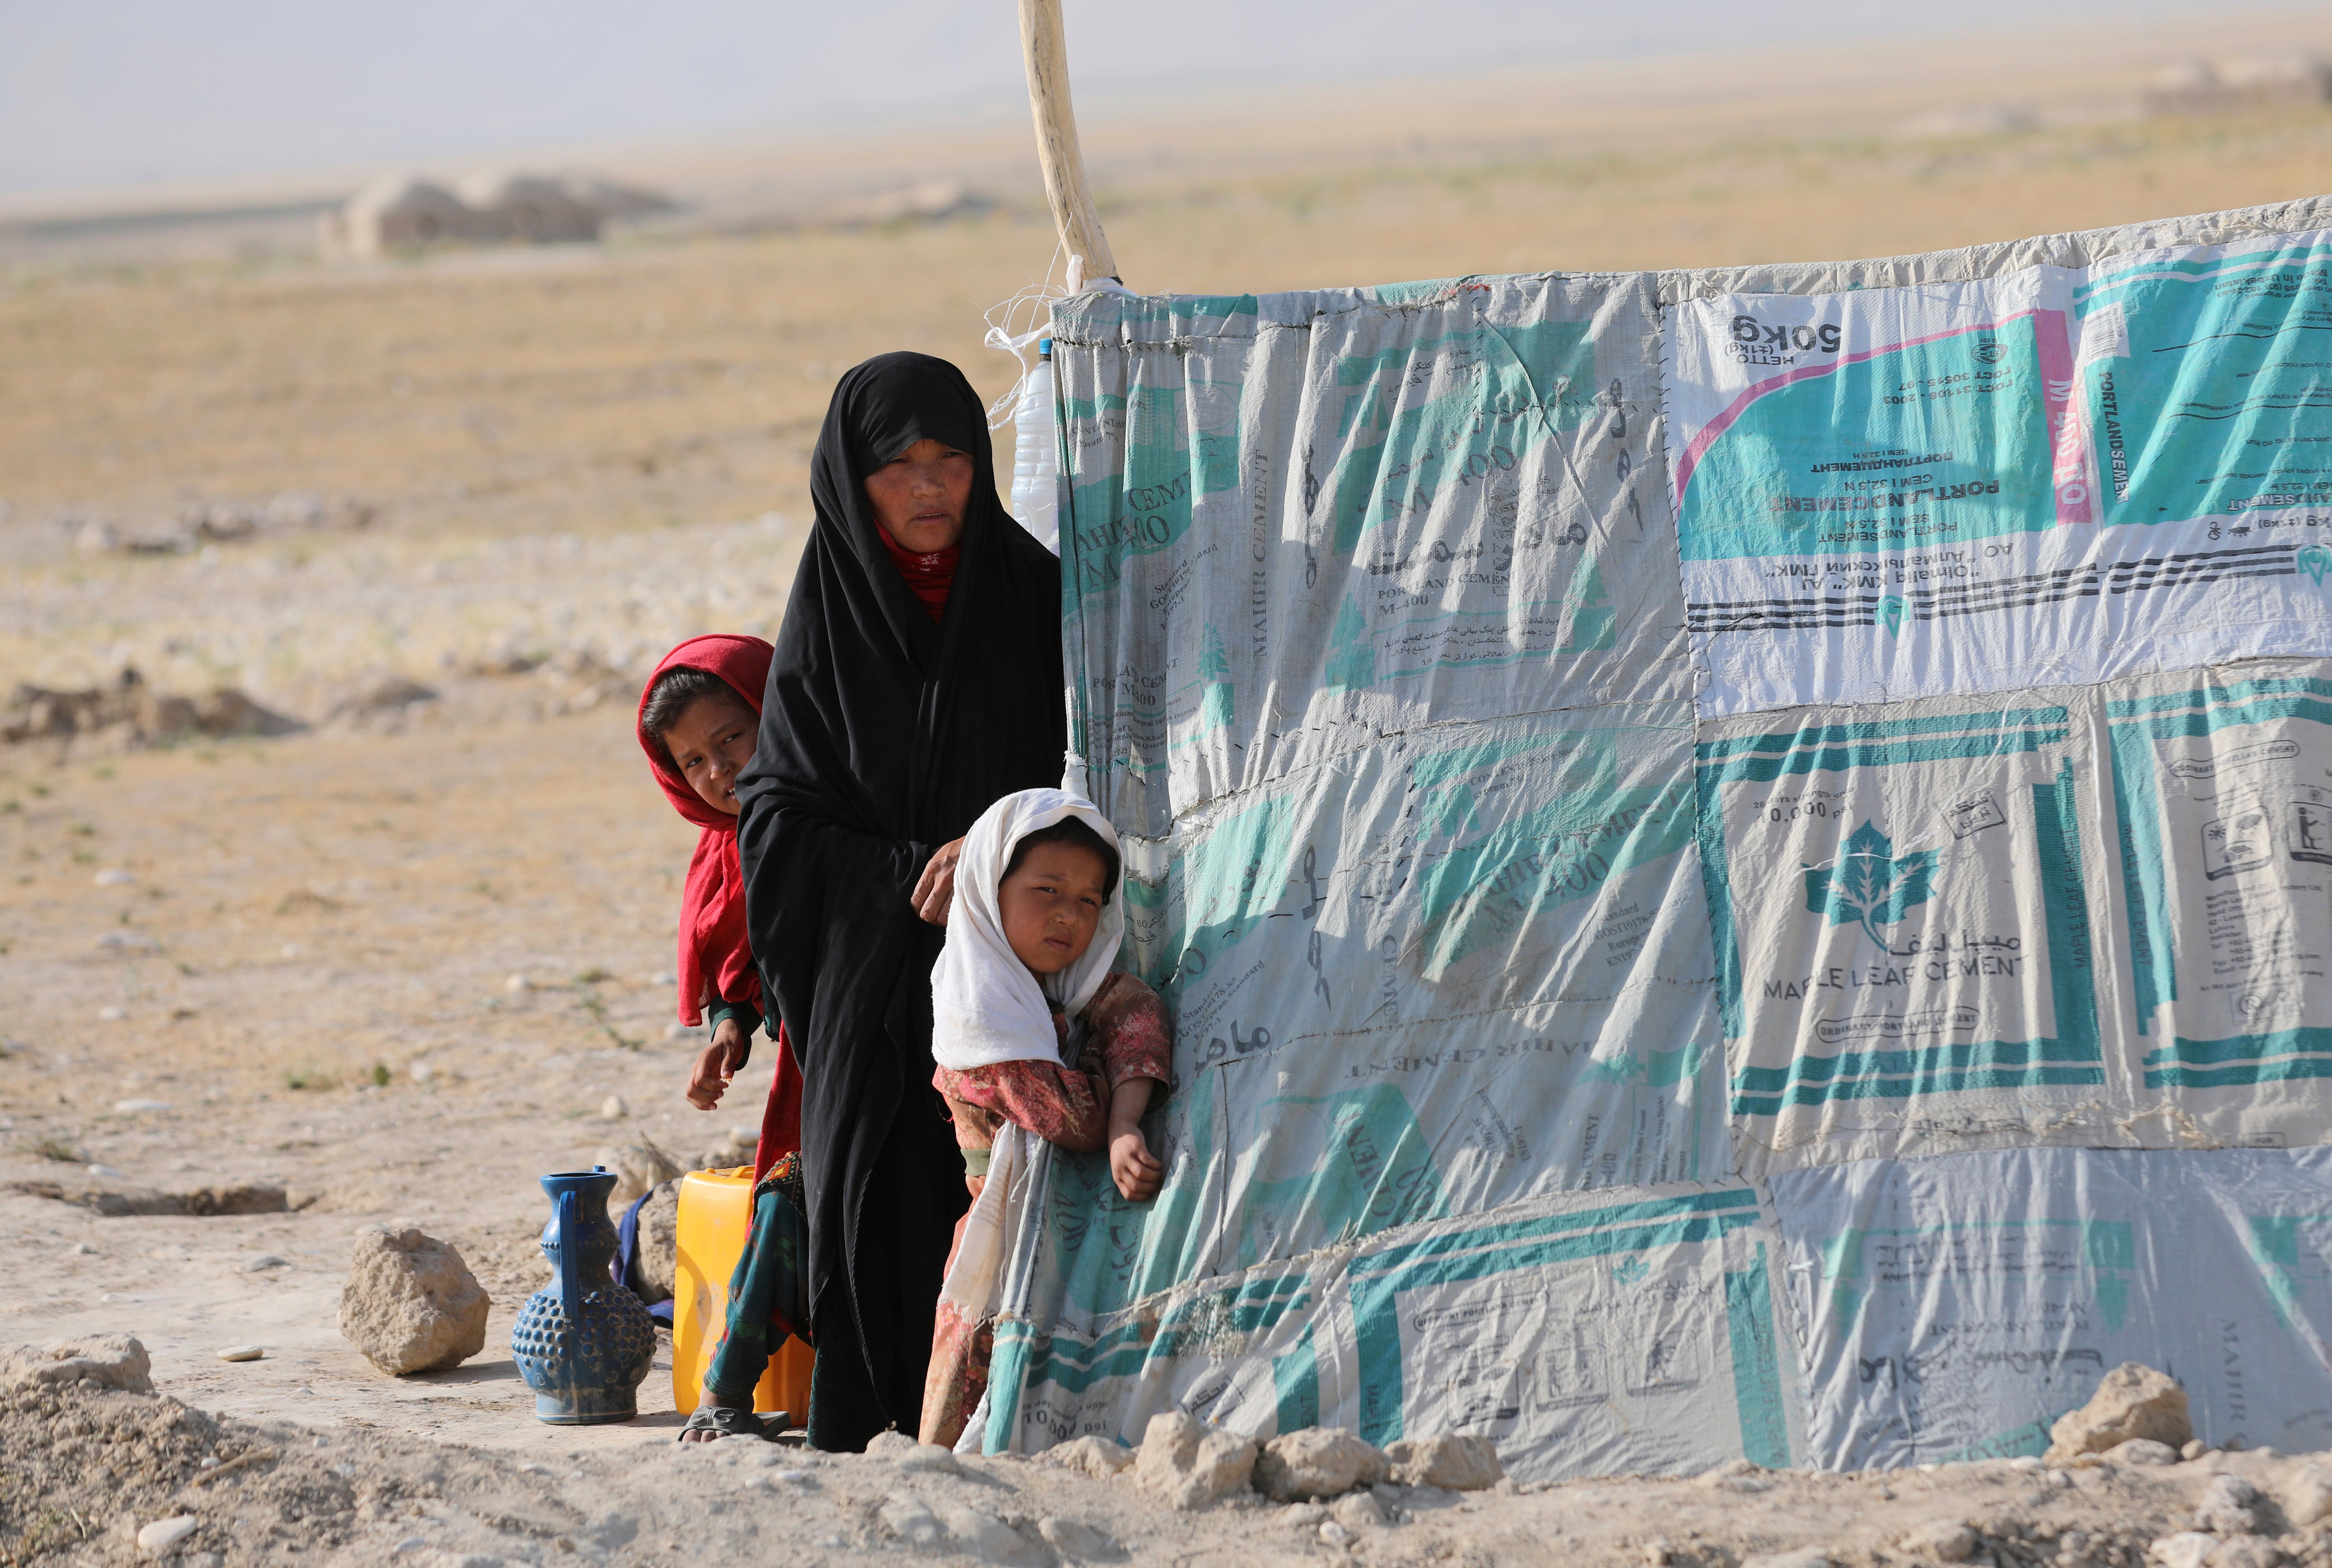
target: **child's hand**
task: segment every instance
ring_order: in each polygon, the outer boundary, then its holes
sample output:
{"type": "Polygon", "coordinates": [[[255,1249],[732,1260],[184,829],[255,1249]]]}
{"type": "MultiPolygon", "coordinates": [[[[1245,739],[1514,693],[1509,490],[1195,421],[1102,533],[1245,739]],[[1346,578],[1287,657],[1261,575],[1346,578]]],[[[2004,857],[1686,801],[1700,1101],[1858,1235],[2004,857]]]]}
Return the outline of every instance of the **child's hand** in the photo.
{"type": "Polygon", "coordinates": [[[731,1080],[744,1063],[747,1042],[741,1026],[732,1018],[723,1018],[714,1028],[711,1041],[696,1060],[684,1097],[698,1110],[710,1111],[717,1106],[731,1080]]]}
{"type": "Polygon", "coordinates": [[[1165,1086],[1156,1079],[1139,1077],[1120,1082],[1111,1093],[1108,1133],[1108,1146],[1112,1175],[1122,1195],[1129,1201],[1146,1201],[1155,1196],[1162,1182],[1163,1164],[1152,1155],[1138,1125],[1156,1093],[1165,1086]]]}
{"type": "Polygon", "coordinates": [[[1162,1182],[1163,1165],[1152,1155],[1139,1127],[1114,1133],[1110,1139],[1109,1152],[1112,1174],[1123,1197],[1130,1201],[1146,1201],[1155,1197],[1162,1182]]]}

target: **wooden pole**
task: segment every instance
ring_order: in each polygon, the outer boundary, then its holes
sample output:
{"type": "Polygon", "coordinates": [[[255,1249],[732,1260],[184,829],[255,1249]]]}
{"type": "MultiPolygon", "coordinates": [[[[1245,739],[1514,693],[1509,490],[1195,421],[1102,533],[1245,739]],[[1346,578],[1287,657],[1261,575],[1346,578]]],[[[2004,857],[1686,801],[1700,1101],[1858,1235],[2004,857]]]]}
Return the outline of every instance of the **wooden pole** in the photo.
{"type": "Polygon", "coordinates": [[[1083,258],[1083,277],[1122,280],[1086,182],[1071,100],[1060,0],[1018,0],[1019,20],[1033,118],[1047,195],[1061,243],[1069,254],[1083,258]]]}

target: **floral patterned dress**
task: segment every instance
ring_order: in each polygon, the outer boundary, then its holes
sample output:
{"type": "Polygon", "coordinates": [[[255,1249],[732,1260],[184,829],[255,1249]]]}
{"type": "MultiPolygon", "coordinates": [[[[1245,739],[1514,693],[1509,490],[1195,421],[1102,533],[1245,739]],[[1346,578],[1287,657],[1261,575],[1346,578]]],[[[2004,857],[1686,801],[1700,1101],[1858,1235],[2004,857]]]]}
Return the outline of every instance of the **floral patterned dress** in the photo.
{"type": "MultiPolygon", "coordinates": [[[[988,1152],[1000,1126],[1008,1121],[1051,1143],[1078,1152],[1097,1152],[1107,1141],[1110,1103],[1119,1085],[1140,1078],[1171,1083],[1171,1031],[1162,1002],[1150,987],[1131,973],[1110,973],[1079,1018],[1086,1028],[1076,1066],[1022,1060],[963,1070],[939,1068],[932,1080],[946,1100],[975,1190],[986,1172],[988,1152]]],[[[922,1441],[953,1446],[986,1389],[993,1340],[992,1320],[972,1321],[943,1296],[939,1309],[923,1407],[922,1441]]],[[[1056,1013],[1054,1020],[1066,1055],[1071,1020],[1056,1013]]]]}

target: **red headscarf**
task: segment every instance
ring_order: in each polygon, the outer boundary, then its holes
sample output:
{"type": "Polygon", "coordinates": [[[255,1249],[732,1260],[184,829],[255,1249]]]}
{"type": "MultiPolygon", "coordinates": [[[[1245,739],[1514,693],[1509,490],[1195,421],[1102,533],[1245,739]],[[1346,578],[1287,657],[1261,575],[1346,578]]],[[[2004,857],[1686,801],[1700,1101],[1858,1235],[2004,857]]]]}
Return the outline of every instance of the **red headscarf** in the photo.
{"type": "MultiPolygon", "coordinates": [[[[657,781],[678,813],[702,830],[686,875],[677,938],[678,1017],[684,1024],[701,1025],[702,1006],[716,999],[749,1001],[762,1009],[762,993],[749,936],[735,817],[706,802],[672,764],[658,739],[640,731],[639,738],[657,781]]],[[[691,638],[675,646],[660,663],[642,695],[641,712],[656,680],[676,666],[699,669],[716,676],[759,715],[773,655],[771,645],[755,636],[715,634],[691,638]]],[[[764,1117],[762,1149],[787,1143],[798,1149],[802,1079],[779,1026],[777,1074],[764,1117]]],[[[780,1146],[769,1158],[789,1151],[780,1146]]]]}

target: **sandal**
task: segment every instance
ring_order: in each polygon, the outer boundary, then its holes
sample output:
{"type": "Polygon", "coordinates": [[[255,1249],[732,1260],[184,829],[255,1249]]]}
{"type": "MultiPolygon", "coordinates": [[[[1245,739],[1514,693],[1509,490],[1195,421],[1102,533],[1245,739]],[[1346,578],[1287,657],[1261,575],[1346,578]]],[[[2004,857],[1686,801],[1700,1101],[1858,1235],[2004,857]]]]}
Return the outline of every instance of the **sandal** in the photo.
{"type": "Polygon", "coordinates": [[[746,1409],[701,1403],[687,1418],[675,1441],[689,1442],[688,1433],[714,1433],[714,1439],[745,1436],[774,1441],[788,1420],[782,1411],[766,1422],[746,1409]]]}

